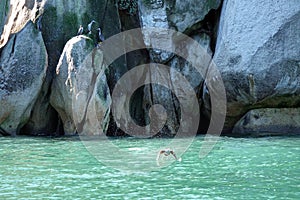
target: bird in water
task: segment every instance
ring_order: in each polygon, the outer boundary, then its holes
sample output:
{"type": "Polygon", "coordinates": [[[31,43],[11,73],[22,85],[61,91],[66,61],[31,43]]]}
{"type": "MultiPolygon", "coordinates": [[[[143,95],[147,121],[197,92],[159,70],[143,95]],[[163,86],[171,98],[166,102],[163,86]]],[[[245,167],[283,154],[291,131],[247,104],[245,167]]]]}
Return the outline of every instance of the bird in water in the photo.
{"type": "Polygon", "coordinates": [[[83,34],[83,26],[81,24],[78,30],[77,36],[78,36],[83,34]]]}
{"type": "Polygon", "coordinates": [[[103,42],[105,39],[103,35],[100,27],[96,30],[98,30],[98,36],[99,42],[103,42]]]}
{"type": "Polygon", "coordinates": [[[181,158],[177,158],[176,154],[175,154],[174,150],[168,148],[166,149],[160,150],[157,155],[156,161],[157,165],[157,166],[161,166],[161,164],[164,164],[164,159],[169,156],[172,155],[176,161],[177,161],[181,162],[182,160],[181,158]]]}
{"type": "Polygon", "coordinates": [[[97,21],[93,20],[88,24],[88,34],[91,34],[92,32],[92,27],[93,23],[97,23],[95,22],[97,21]]]}
{"type": "Polygon", "coordinates": [[[176,155],[174,151],[170,149],[163,149],[165,150],[160,150],[159,154],[157,155],[160,156],[163,154],[164,156],[168,156],[171,155],[177,160],[178,160],[176,155]]]}

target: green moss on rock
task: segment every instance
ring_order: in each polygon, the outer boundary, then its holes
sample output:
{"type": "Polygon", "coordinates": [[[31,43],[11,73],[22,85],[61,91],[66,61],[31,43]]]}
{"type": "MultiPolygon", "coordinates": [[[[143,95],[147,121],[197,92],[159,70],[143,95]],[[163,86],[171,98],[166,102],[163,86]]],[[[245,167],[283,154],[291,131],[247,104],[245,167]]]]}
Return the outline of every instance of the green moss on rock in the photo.
{"type": "Polygon", "coordinates": [[[71,38],[77,33],[78,21],[77,15],[75,13],[67,12],[63,15],[63,25],[64,40],[66,41],[71,38]]]}
{"type": "MultiPolygon", "coordinates": [[[[125,10],[129,13],[127,14],[134,15],[137,13],[137,0],[118,0],[118,9],[121,10],[125,10]]],[[[147,0],[148,1],[150,2],[150,0],[147,0]]],[[[143,0],[145,1],[147,1],[145,0],[143,0]]]]}
{"type": "Polygon", "coordinates": [[[45,35],[43,35],[46,39],[52,37],[54,39],[56,31],[51,27],[55,27],[57,23],[57,11],[55,7],[50,6],[46,8],[44,12],[42,21],[43,33],[45,35]]]}

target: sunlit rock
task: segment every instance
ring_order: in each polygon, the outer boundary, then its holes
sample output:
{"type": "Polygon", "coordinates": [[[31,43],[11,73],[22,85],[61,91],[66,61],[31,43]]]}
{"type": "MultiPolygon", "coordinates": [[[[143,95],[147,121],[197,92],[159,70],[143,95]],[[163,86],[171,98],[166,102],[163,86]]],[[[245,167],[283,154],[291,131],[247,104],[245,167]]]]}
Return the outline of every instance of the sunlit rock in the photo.
{"type": "Polygon", "coordinates": [[[2,50],[0,61],[0,127],[9,134],[14,135],[19,133],[21,128],[28,122],[34,105],[41,90],[44,79],[45,79],[48,60],[46,49],[40,32],[38,32],[33,23],[29,22],[22,31],[13,35],[2,50]]]}
{"type": "Polygon", "coordinates": [[[190,29],[194,29],[202,27],[201,26],[201,22],[205,17],[212,9],[216,9],[220,6],[221,2],[221,0],[184,0],[186,1],[178,0],[173,0],[174,3],[169,5],[167,8],[169,23],[173,25],[172,26],[176,27],[177,30],[181,32],[190,31],[190,29]]]}
{"type": "Polygon", "coordinates": [[[90,135],[102,133],[106,131],[108,125],[111,100],[106,78],[105,73],[104,75],[105,67],[103,60],[103,55],[101,51],[94,47],[94,42],[84,36],[78,36],[71,39],[66,45],[63,52],[56,70],[56,75],[53,82],[50,103],[58,112],[63,124],[65,133],[68,135],[76,133],[90,135]]]}
{"type": "Polygon", "coordinates": [[[221,73],[227,92],[227,105],[228,111],[225,129],[231,130],[238,119],[251,108],[262,107],[292,107],[299,106],[300,98],[300,53],[299,49],[300,43],[300,35],[298,30],[300,26],[300,1],[294,0],[287,2],[279,1],[273,2],[225,0],[223,6],[214,61],[217,65],[221,73]]]}

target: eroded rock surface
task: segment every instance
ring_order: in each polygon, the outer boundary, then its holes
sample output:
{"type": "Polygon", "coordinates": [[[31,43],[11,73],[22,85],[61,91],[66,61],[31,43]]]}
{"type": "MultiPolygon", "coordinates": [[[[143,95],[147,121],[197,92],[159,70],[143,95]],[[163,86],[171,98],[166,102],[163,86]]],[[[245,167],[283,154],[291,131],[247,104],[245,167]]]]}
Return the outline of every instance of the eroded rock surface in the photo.
{"type": "Polygon", "coordinates": [[[33,23],[29,22],[22,31],[13,35],[2,51],[0,62],[0,102],[1,106],[0,111],[0,125],[2,129],[9,134],[13,135],[18,134],[21,128],[26,124],[30,117],[31,112],[41,90],[44,79],[45,79],[47,66],[47,54],[41,33],[37,31],[33,23]]]}
{"type": "MultiPolygon", "coordinates": [[[[145,109],[155,104],[161,104],[166,110],[168,117],[165,126],[159,135],[166,136],[174,136],[178,130],[182,119],[181,118],[180,104],[175,91],[181,91],[183,94],[192,88],[198,98],[198,105],[194,105],[190,102],[191,106],[201,106],[201,89],[209,63],[210,59],[206,60],[202,60],[202,64],[203,74],[199,73],[187,60],[196,60],[200,58],[193,58],[193,45],[188,42],[180,41],[180,37],[176,35],[170,37],[169,33],[166,29],[177,29],[182,32],[191,29],[186,32],[192,32],[197,29],[191,36],[195,42],[200,43],[207,55],[213,55],[210,47],[211,39],[208,34],[204,33],[202,28],[203,24],[198,24],[196,28],[194,25],[202,21],[211,9],[217,8],[220,2],[217,2],[213,5],[208,6],[209,1],[195,2],[189,1],[185,2],[156,0],[152,1],[144,1],[140,0],[139,5],[141,26],[144,28],[143,33],[146,46],[150,48],[149,53],[152,62],[159,63],[170,66],[170,76],[166,77],[154,71],[150,71],[147,77],[154,83],[151,87],[145,87],[144,94],[145,109]],[[164,49],[169,49],[181,52],[184,58],[178,56],[173,52],[151,48],[158,45],[164,47],[164,49]],[[188,80],[189,85],[184,84],[178,77],[177,72],[182,75],[188,80]],[[159,85],[161,79],[169,83],[169,88],[163,87],[159,85]],[[194,15],[187,14],[191,9],[198,13],[194,15]],[[197,8],[188,6],[197,4],[197,8]]],[[[184,99],[186,95],[179,97],[184,99]]]]}
{"type": "MultiPolygon", "coordinates": [[[[149,108],[156,103],[164,106],[168,115],[166,125],[161,131],[161,136],[174,136],[180,124],[180,106],[174,90],[184,92],[188,88],[178,79],[177,72],[185,77],[194,91],[202,108],[200,115],[204,115],[210,120],[211,105],[210,92],[205,81],[207,75],[205,71],[209,60],[203,60],[204,74],[198,74],[190,63],[172,52],[151,48],[157,44],[186,53],[184,57],[193,58],[193,50],[190,44],[178,43],[179,38],[169,36],[163,29],[174,29],[187,34],[201,44],[209,54],[214,56],[214,60],[221,73],[226,88],[228,109],[224,132],[231,132],[234,127],[234,135],[253,130],[265,130],[263,125],[240,125],[246,123],[252,110],[264,108],[276,108],[276,116],[282,112],[282,116],[291,122],[285,110],[300,107],[300,42],[300,4],[298,0],[260,2],[262,1],[216,0],[190,0],[186,1],[174,0],[120,0],[116,1],[88,0],[79,1],[69,0],[60,1],[54,0],[2,0],[0,4],[0,31],[1,35],[0,46],[0,133],[11,135],[20,133],[34,135],[44,134],[48,135],[58,130],[61,117],[66,135],[85,130],[87,134],[96,134],[97,130],[106,131],[110,110],[110,98],[108,84],[111,91],[123,75],[136,66],[150,62],[170,66],[169,77],[162,76],[154,67],[146,75],[142,72],[133,79],[128,82],[128,91],[134,90],[131,86],[137,80],[150,80],[155,83],[164,80],[169,81],[170,89],[154,84],[139,88],[132,99],[128,96],[123,96],[124,100],[131,103],[116,105],[120,109],[115,119],[123,119],[124,110],[132,115],[137,124],[142,125],[149,123],[149,108]],[[101,27],[105,38],[109,37],[126,30],[139,27],[146,28],[155,28],[150,31],[144,30],[136,37],[127,36],[121,41],[133,43],[140,39],[145,45],[145,49],[126,54],[115,60],[105,72],[107,76],[98,74],[103,69],[101,51],[94,51],[95,40],[98,34],[94,29],[92,35],[87,35],[87,24],[92,20],[97,21],[94,28],[101,27]],[[95,66],[89,60],[100,63],[98,68],[82,68],[80,63],[87,61],[87,66],[95,66]],[[83,36],[75,37],[80,23],[84,28],[84,32],[89,38],[83,36]],[[80,77],[87,80],[78,85],[76,80],[80,77]],[[221,20],[219,9],[222,4],[221,20]],[[100,125],[95,126],[97,120],[100,125]],[[87,87],[91,84],[95,87],[87,87]]],[[[278,122],[276,118],[267,117],[274,111],[263,111],[262,115],[274,122],[267,127],[287,126],[278,122]]],[[[213,81],[219,81],[221,77],[212,77],[213,81]]],[[[117,133],[118,122],[112,132],[117,133]]],[[[296,122],[293,130],[298,130],[296,122]]],[[[125,53],[126,49],[121,50],[125,53]]]]}
{"type": "Polygon", "coordinates": [[[233,134],[237,134],[243,136],[252,136],[256,137],[261,136],[267,136],[282,135],[283,132],[286,135],[300,134],[300,108],[264,108],[262,109],[255,109],[250,111],[241,118],[235,126],[233,130],[233,134]]]}
{"type": "Polygon", "coordinates": [[[63,123],[65,134],[69,135],[78,132],[80,134],[87,135],[102,133],[106,131],[108,126],[111,100],[110,99],[110,95],[105,74],[104,75],[105,67],[103,60],[103,55],[101,51],[94,48],[94,42],[84,36],[77,36],[68,41],[63,52],[56,70],[56,75],[54,79],[50,101],[51,105],[58,111],[63,123]]]}
{"type": "Polygon", "coordinates": [[[176,27],[177,31],[184,32],[188,31],[189,32],[194,29],[201,28],[202,24],[201,23],[205,17],[212,9],[216,9],[220,6],[221,2],[221,0],[184,0],[186,1],[179,0],[175,0],[172,2],[174,3],[169,5],[167,10],[168,12],[168,16],[169,22],[172,26],[176,27]]]}
{"type": "Polygon", "coordinates": [[[250,109],[258,107],[292,107],[299,106],[300,98],[300,59],[300,34],[298,30],[300,26],[300,1],[294,0],[287,2],[279,1],[273,2],[225,0],[223,6],[217,45],[214,59],[221,72],[227,93],[227,105],[228,109],[225,129],[230,130],[238,119],[250,109]]]}

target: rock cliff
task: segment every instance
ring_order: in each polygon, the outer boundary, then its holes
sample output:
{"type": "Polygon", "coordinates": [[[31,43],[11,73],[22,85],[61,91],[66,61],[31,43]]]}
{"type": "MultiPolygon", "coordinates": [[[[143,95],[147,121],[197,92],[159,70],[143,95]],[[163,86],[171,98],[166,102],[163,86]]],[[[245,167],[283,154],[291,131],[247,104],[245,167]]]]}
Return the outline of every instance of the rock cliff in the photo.
{"type": "Polygon", "coordinates": [[[228,112],[225,127],[229,131],[240,118],[250,110],[257,108],[279,108],[299,107],[300,99],[300,75],[300,65],[299,61],[300,55],[300,33],[296,31],[300,26],[300,2],[295,0],[287,2],[280,1],[276,2],[271,1],[265,2],[258,1],[256,2],[251,1],[225,0],[223,5],[217,44],[214,59],[218,67],[222,74],[227,93],[227,102],[228,112]]]}
{"type": "MultiPolygon", "coordinates": [[[[163,77],[156,71],[148,71],[136,78],[157,83],[164,78],[172,88],[166,88],[159,84],[147,84],[135,91],[131,97],[123,97],[129,104],[115,105],[120,109],[128,110],[134,121],[142,127],[150,123],[149,109],[156,104],[162,104],[167,114],[166,123],[159,133],[151,136],[174,137],[181,123],[186,119],[181,119],[181,106],[175,91],[180,90],[182,95],[189,93],[177,76],[178,71],[188,81],[197,97],[201,109],[198,133],[205,133],[209,125],[212,111],[212,93],[207,76],[210,71],[211,62],[215,63],[222,77],[214,77],[215,85],[222,80],[226,89],[227,111],[223,133],[235,136],[258,136],[286,134],[300,134],[300,124],[296,122],[300,115],[298,111],[300,106],[300,31],[300,0],[278,1],[202,0],[82,0],[1,0],[0,8],[0,135],[18,135],[87,134],[92,135],[100,131],[112,136],[125,135],[111,112],[112,101],[111,97],[114,87],[123,75],[139,65],[147,63],[156,63],[168,66],[170,77],[163,77]],[[138,38],[142,40],[145,48],[129,52],[121,44],[114,47],[124,54],[107,66],[105,54],[101,49],[101,44],[97,45],[97,27],[101,27],[104,37],[108,38],[124,31],[140,27],[144,28],[140,34],[135,36],[128,35],[123,37],[122,42],[134,43],[138,38]],[[195,41],[201,45],[210,59],[204,59],[202,63],[204,73],[200,74],[187,59],[194,56],[192,43],[179,43],[178,35],[171,39],[163,31],[149,32],[147,28],[170,29],[185,33],[195,41]],[[177,49],[174,52],[151,48],[162,41],[166,49],[177,49]],[[93,20],[97,21],[92,28],[92,34],[88,34],[87,25],[93,20]],[[80,24],[84,29],[83,35],[76,36],[80,24]],[[178,55],[177,50],[184,54],[184,58],[178,55]]],[[[128,82],[128,90],[132,89],[128,82]]]]}

